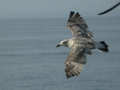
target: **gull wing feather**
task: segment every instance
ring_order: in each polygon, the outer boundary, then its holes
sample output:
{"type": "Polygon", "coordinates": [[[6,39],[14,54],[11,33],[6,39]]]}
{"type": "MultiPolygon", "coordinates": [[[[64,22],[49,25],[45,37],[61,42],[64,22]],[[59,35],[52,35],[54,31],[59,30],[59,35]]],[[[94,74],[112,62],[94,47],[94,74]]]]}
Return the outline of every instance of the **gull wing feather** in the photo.
{"type": "Polygon", "coordinates": [[[72,33],[72,36],[80,36],[80,35],[91,38],[92,37],[93,37],[92,33],[89,31],[88,30],[88,26],[84,19],[83,20],[83,16],[82,18],[78,12],[76,13],[73,11],[71,11],[69,15],[68,22],[67,20],[67,24],[68,30],[69,28],[72,33]]]}
{"type": "Polygon", "coordinates": [[[69,78],[74,76],[78,76],[82,70],[83,64],[87,63],[86,62],[86,56],[84,52],[84,49],[82,48],[77,47],[73,47],[70,52],[65,62],[66,68],[65,66],[66,77],[69,78]]]}

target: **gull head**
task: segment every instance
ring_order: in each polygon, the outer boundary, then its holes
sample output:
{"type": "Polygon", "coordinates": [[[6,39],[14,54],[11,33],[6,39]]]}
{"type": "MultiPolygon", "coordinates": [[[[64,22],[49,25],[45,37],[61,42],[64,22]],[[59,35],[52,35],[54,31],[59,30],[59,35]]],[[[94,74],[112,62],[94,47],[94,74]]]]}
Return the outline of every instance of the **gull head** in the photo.
{"type": "Polygon", "coordinates": [[[55,46],[58,47],[63,46],[68,47],[68,41],[70,40],[66,39],[61,41],[55,46]]]}

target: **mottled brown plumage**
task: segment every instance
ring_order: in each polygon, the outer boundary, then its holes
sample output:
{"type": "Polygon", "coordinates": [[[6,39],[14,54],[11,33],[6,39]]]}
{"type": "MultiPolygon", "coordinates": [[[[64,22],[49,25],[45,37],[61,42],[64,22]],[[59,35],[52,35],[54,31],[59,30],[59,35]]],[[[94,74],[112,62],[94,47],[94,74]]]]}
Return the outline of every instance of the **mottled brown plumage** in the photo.
{"type": "Polygon", "coordinates": [[[107,52],[108,50],[108,46],[104,41],[98,42],[94,41],[93,38],[92,34],[89,30],[88,32],[88,26],[85,21],[80,15],[78,12],[76,13],[73,11],[71,11],[69,15],[69,17],[67,22],[67,26],[70,30],[72,33],[72,38],[63,40],[58,44],[57,45],[56,47],[63,46],[67,47],[71,49],[67,58],[65,62],[65,69],[66,77],[69,78],[80,75],[81,70],[82,72],[83,65],[87,63],[86,59],[86,55],[88,54],[91,55],[92,53],[92,49],[98,49],[102,51],[107,52]]]}
{"type": "Polygon", "coordinates": [[[71,31],[73,36],[79,36],[80,35],[91,38],[92,37],[93,37],[92,33],[89,31],[88,30],[88,26],[84,19],[82,18],[78,12],[76,13],[73,11],[71,11],[67,22],[67,26],[70,31],[71,31]]]}
{"type": "Polygon", "coordinates": [[[74,76],[78,76],[82,70],[82,69],[83,64],[86,64],[86,55],[84,53],[84,49],[80,47],[73,47],[70,52],[65,62],[66,68],[65,66],[66,77],[69,78],[74,76]]]}

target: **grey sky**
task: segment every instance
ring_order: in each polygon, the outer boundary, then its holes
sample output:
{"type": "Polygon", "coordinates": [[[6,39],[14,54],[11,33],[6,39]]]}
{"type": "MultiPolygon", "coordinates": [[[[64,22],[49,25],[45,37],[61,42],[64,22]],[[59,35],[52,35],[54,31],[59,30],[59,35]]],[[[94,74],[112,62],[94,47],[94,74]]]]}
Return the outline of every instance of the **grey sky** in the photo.
{"type": "MultiPolygon", "coordinates": [[[[87,16],[94,16],[98,13],[110,7],[118,2],[120,0],[0,0],[0,18],[27,18],[25,17],[30,18],[36,18],[53,17],[66,17],[66,13],[67,15],[69,11],[74,10],[79,11],[82,15],[87,16]]],[[[110,15],[120,15],[120,7],[117,8],[113,11],[108,14],[110,15]]]]}

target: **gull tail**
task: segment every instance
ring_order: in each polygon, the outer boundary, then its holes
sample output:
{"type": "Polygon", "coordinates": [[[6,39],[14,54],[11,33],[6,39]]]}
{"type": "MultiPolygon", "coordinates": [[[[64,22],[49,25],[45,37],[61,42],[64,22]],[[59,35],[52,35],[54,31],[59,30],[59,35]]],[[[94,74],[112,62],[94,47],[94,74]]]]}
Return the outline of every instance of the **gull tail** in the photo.
{"type": "Polygon", "coordinates": [[[101,42],[97,42],[96,46],[98,50],[99,49],[100,51],[107,52],[109,51],[108,46],[105,41],[99,41],[101,42]]]}

